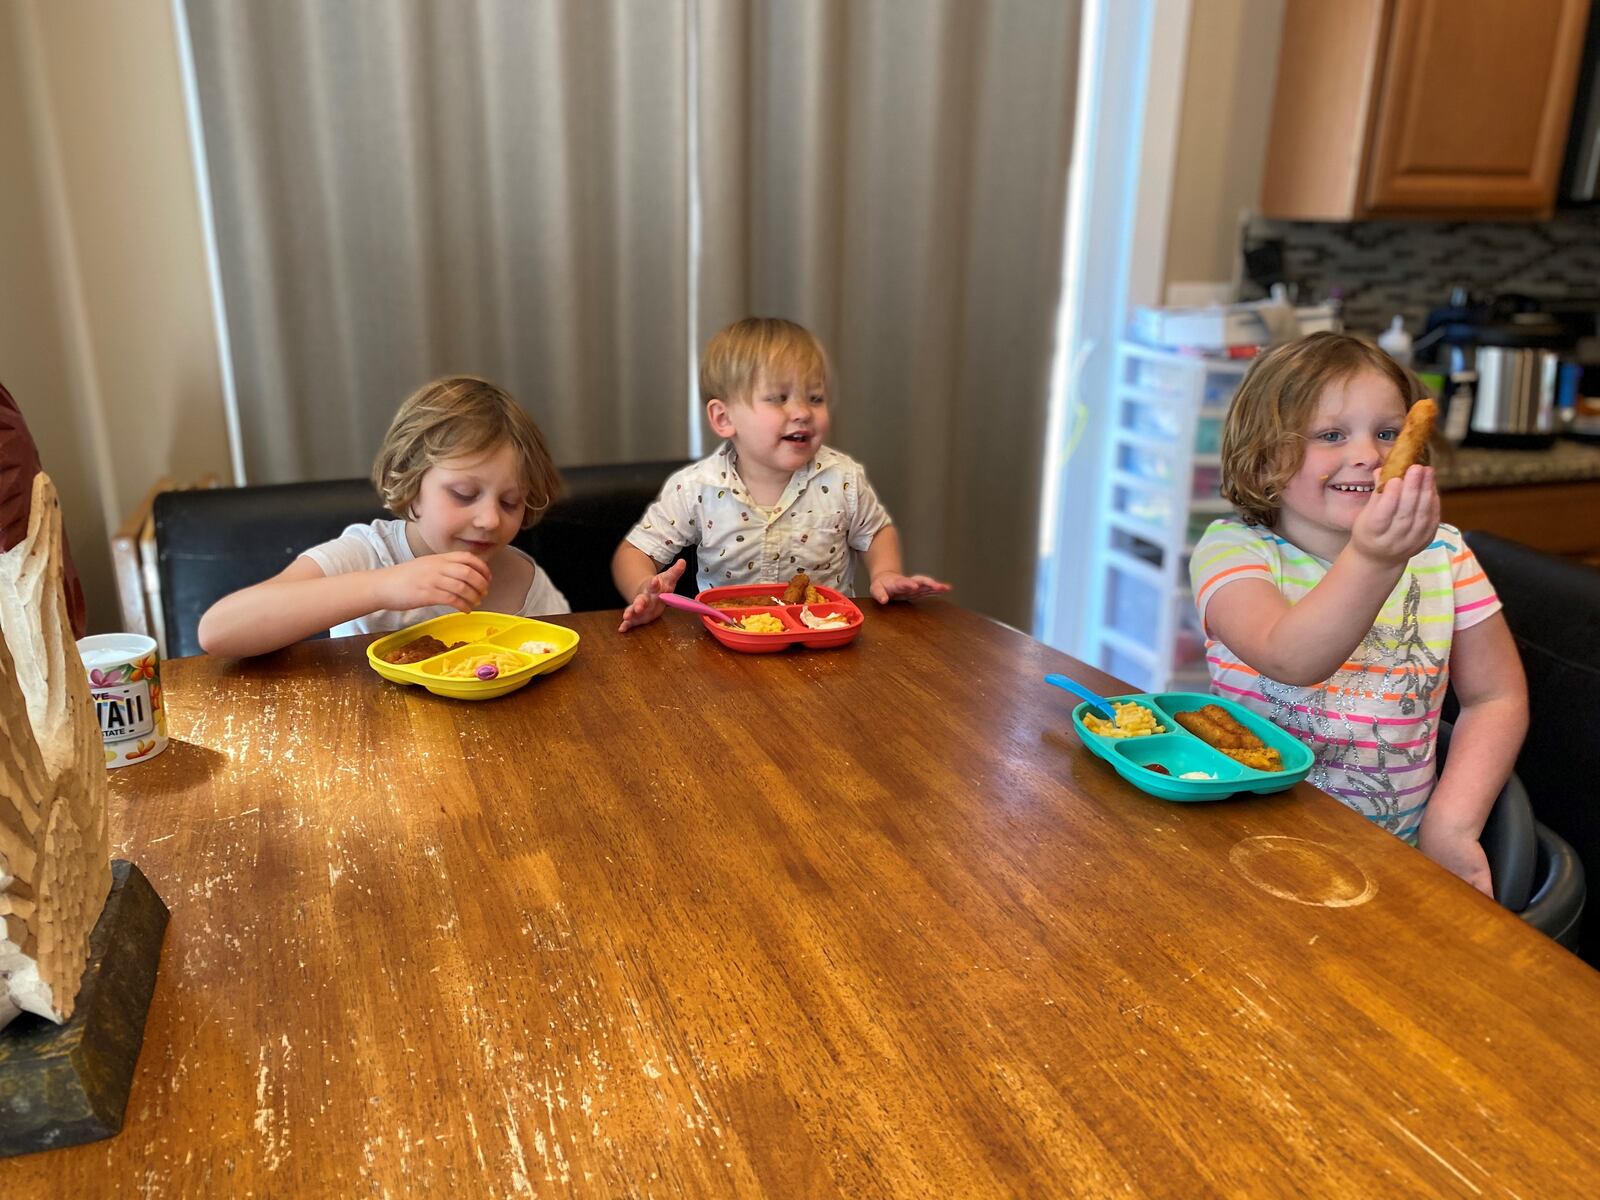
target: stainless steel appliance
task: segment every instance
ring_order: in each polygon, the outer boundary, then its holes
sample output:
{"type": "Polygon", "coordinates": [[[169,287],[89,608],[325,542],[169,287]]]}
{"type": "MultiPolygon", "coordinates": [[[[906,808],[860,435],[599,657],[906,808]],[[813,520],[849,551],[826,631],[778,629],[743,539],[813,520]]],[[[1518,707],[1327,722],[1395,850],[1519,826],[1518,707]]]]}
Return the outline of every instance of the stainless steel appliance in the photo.
{"type": "Polygon", "coordinates": [[[1530,438],[1547,445],[1556,432],[1555,413],[1557,394],[1558,354],[1554,349],[1518,346],[1479,345],[1471,350],[1477,382],[1467,427],[1467,440],[1514,437],[1521,441],[1530,438]]]}
{"type": "Polygon", "coordinates": [[[1445,434],[1450,440],[1476,445],[1533,448],[1551,445],[1558,431],[1557,412],[1560,358],[1574,343],[1570,331],[1547,314],[1535,311],[1507,312],[1505,304],[1493,303],[1478,306],[1456,305],[1430,314],[1429,331],[1420,342],[1435,342],[1438,367],[1447,376],[1445,434]]]}

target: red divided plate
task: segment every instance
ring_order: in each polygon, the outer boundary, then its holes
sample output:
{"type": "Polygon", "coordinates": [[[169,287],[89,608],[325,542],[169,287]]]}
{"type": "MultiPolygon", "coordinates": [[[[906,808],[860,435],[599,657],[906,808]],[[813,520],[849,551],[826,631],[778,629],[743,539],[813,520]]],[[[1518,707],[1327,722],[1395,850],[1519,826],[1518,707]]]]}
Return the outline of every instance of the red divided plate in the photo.
{"type": "MultiPolygon", "coordinates": [[[[749,632],[731,627],[708,616],[700,618],[708,631],[725,646],[746,653],[776,652],[795,645],[816,649],[837,647],[852,641],[860,631],[863,619],[861,611],[851,600],[835,590],[818,587],[822,602],[808,606],[743,607],[725,609],[729,616],[739,619],[755,614],[765,614],[776,618],[784,627],[783,632],[749,632]],[[801,613],[805,607],[816,617],[842,615],[848,618],[848,624],[832,629],[811,629],[803,623],[801,613]]],[[[700,592],[696,598],[703,603],[738,599],[781,598],[785,584],[758,584],[718,587],[700,592]]]]}

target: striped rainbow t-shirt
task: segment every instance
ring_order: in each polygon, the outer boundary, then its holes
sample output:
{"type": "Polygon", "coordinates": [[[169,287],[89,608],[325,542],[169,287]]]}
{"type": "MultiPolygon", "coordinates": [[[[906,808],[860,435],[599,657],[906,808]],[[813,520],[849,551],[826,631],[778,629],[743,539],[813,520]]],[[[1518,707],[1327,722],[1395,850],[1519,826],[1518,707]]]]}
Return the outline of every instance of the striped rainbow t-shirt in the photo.
{"type": "MultiPolygon", "coordinates": [[[[1490,583],[1456,528],[1441,524],[1432,543],[1410,560],[1371,630],[1339,670],[1322,684],[1306,687],[1283,684],[1259,674],[1208,633],[1206,654],[1214,693],[1237,701],[1303,740],[1316,756],[1308,781],[1398,836],[1414,842],[1436,777],[1435,760],[1438,721],[1447,688],[1453,635],[1493,615],[1502,607],[1490,583]]],[[[1203,627],[1208,604],[1228,583],[1244,579],[1270,580],[1292,605],[1325,577],[1331,563],[1309,554],[1265,528],[1229,518],[1211,523],[1191,558],[1191,582],[1203,627]]]]}

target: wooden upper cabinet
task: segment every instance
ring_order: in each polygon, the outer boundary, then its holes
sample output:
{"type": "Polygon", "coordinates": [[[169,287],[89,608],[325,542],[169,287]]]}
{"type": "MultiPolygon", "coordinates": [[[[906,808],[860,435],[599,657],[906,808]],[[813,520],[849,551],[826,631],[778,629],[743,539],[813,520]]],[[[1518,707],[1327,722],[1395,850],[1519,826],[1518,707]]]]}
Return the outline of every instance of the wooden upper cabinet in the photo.
{"type": "Polygon", "coordinates": [[[1461,209],[1542,212],[1552,207],[1567,137],[1590,0],[1394,0],[1365,196],[1368,210],[1461,209]]]}
{"type": "Polygon", "coordinates": [[[1591,0],[1288,0],[1263,191],[1263,215],[1288,219],[1345,220],[1392,214],[1547,214],[1554,205],[1591,0]]]}

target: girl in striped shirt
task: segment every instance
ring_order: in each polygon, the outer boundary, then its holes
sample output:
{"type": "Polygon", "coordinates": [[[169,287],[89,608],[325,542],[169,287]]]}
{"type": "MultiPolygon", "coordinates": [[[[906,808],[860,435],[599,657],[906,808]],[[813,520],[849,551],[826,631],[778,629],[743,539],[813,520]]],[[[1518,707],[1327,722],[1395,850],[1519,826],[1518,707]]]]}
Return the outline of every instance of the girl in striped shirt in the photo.
{"type": "Polygon", "coordinates": [[[1396,835],[1490,896],[1490,869],[1478,839],[1492,804],[1509,776],[1527,725],[1527,695],[1521,664],[1493,589],[1457,529],[1441,523],[1433,470],[1419,463],[1375,494],[1379,469],[1419,392],[1413,377],[1369,343],[1325,332],[1273,349],[1254,362],[1229,410],[1222,437],[1222,491],[1239,515],[1210,525],[1191,558],[1191,582],[1205,633],[1213,692],[1243,703],[1305,741],[1316,757],[1309,781],[1396,835]],[[1436,779],[1435,752],[1441,708],[1451,683],[1461,707],[1445,772],[1436,779]]]}

